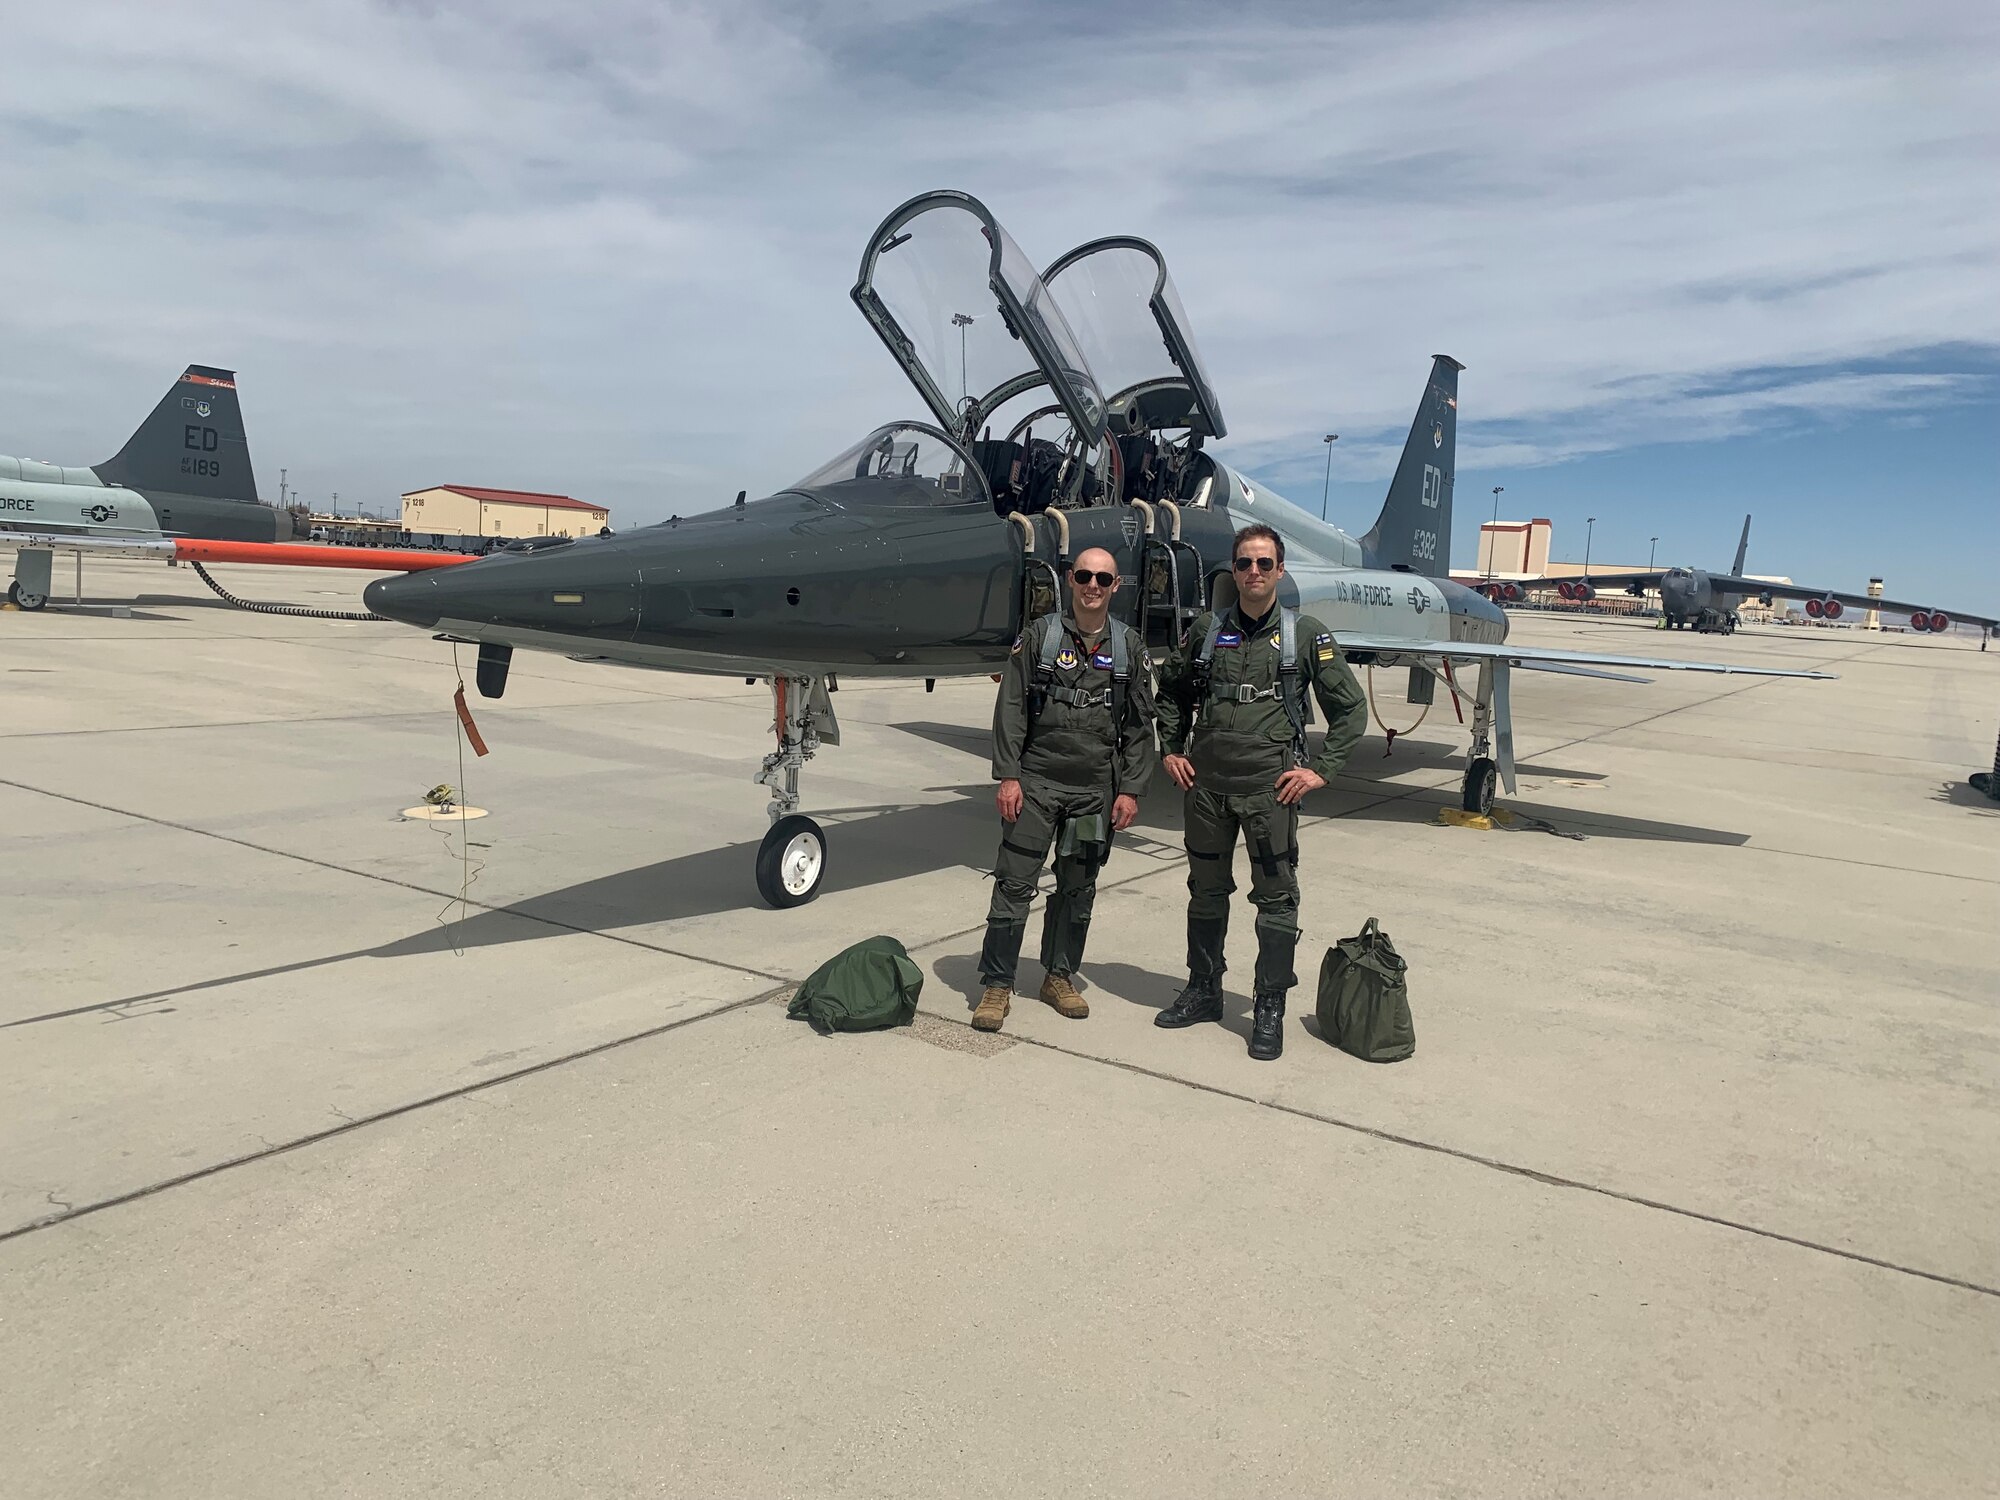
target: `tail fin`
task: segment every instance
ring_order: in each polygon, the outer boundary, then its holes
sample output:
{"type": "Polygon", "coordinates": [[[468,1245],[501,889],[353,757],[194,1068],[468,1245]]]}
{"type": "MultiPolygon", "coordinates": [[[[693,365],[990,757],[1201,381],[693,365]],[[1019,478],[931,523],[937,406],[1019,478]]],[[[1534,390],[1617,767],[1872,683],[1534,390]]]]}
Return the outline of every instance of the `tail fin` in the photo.
{"type": "Polygon", "coordinates": [[[1731,570],[1731,576],[1742,577],[1746,559],[1748,539],[1750,530],[1751,516],[1746,514],[1742,532],[1731,570]]]}
{"type": "Polygon", "coordinates": [[[1398,569],[1445,578],[1449,572],[1458,375],[1464,366],[1449,356],[1437,355],[1400,461],[1381,512],[1371,530],[1360,541],[1368,567],[1398,569]]]}
{"type": "Polygon", "coordinates": [[[210,498],[255,501],[258,497],[232,371],[192,364],[113,458],[93,467],[96,475],[107,484],[210,498]]]}

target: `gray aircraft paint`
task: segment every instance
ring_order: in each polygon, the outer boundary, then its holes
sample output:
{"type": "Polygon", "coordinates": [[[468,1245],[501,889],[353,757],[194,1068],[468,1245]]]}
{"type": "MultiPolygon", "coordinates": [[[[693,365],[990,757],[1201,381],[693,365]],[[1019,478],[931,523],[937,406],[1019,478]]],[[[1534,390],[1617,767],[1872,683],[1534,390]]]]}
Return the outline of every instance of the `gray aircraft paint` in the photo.
{"type": "Polygon", "coordinates": [[[152,539],[175,537],[272,542],[291,535],[290,517],[259,502],[232,371],[191,364],[115,456],[91,468],[66,467],[0,456],[0,532],[58,545],[63,538],[152,539]]]}

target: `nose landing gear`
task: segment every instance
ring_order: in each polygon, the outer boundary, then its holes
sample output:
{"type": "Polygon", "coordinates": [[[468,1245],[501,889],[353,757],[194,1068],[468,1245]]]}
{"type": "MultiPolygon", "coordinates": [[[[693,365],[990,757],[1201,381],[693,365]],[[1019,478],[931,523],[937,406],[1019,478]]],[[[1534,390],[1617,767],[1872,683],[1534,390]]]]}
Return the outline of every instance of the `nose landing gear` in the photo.
{"type": "Polygon", "coordinates": [[[759,893],[772,908],[784,909],[804,904],[817,897],[827,868],[827,841],[824,831],[814,820],[799,813],[799,776],[804,762],[812,758],[821,744],[838,745],[840,732],[830,701],[831,682],[827,678],[777,676],[771,680],[777,748],[765,757],[753,780],[772,789],[773,796],[767,810],[773,823],[760,843],[755,866],[759,893]]]}

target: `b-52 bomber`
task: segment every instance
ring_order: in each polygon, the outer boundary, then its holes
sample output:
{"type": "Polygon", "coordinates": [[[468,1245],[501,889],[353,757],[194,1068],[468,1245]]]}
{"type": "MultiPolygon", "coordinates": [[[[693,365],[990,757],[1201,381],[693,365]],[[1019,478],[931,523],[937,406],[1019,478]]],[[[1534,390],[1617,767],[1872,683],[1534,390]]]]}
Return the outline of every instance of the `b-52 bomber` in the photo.
{"type": "Polygon", "coordinates": [[[963,192],[937,191],[905,202],[870,236],[851,297],[912,382],[933,420],[891,422],[776,495],[614,536],[559,542],[430,575],[375,581],[364,596],[372,611],[479,648],[478,688],[500,697],[514,649],[550,650],[581,659],[765,680],[774,694],[776,745],[754,777],[773,792],[756,867],[760,894],[775,907],[795,906],[816,896],[828,865],[825,831],[798,810],[801,765],[839,736],[831,695],[841,676],[930,679],[997,672],[1029,620],[1064,603],[1070,560],[1091,547],[1112,551],[1125,583],[1117,599],[1155,652],[1176,644],[1201,610],[1234,602],[1230,549],[1236,529],[1255,520],[1272,525],[1288,544],[1281,602],[1316,614],[1356,663],[1409,667],[1412,700],[1429,702],[1438,682],[1471,710],[1471,747],[1461,795],[1468,809],[1489,809],[1497,781],[1515,787],[1509,684],[1512,667],[1632,679],[1616,669],[1642,667],[1816,678],[1821,673],[1508,645],[1505,612],[1448,576],[1459,362],[1436,356],[1384,507],[1366,535],[1351,537],[1220,462],[1204,449],[1227,428],[1162,255],[1146,240],[1119,236],[1081,244],[1039,274],[984,204],[963,192]],[[1461,684],[1459,670],[1477,666],[1477,687],[1461,684]]]}
{"type": "MultiPolygon", "coordinates": [[[[1628,594],[1641,597],[1651,588],[1660,594],[1664,629],[1690,628],[1701,633],[1733,634],[1739,622],[1739,611],[1746,599],[1755,598],[1768,608],[1776,598],[1801,600],[1809,619],[1838,621],[1849,608],[1905,615],[1914,633],[1945,632],[1956,622],[1980,626],[1990,636],[2000,624],[1994,618],[1833,590],[1743,577],[1752,517],[1746,515],[1734,561],[1727,573],[1686,567],[1630,572],[1592,573],[1584,578],[1552,583],[1563,598],[1588,602],[1600,587],[1621,588],[1628,594]]],[[[1547,579],[1531,586],[1551,586],[1547,579]]]]}

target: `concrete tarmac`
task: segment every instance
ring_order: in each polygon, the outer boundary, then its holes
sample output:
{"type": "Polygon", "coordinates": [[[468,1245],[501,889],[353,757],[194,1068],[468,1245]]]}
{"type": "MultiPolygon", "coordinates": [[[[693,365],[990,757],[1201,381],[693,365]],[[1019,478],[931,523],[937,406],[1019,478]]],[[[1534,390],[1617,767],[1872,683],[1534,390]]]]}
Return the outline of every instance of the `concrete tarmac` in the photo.
{"type": "MultiPolygon", "coordinates": [[[[1518,673],[1519,822],[1488,833],[1439,826],[1462,772],[1463,736],[1442,704],[1387,757],[1377,728],[1302,828],[1306,939],[1283,1059],[1246,1059],[1251,912],[1240,906],[1226,1024],[1168,1034],[1150,1022],[1179,987],[1184,881],[1176,798],[1161,777],[1103,876],[1081,1023],[1037,1005],[1033,962],[1000,1037],[966,1027],[997,828],[984,752],[991,683],[843,685],[843,742],[806,768],[806,808],[832,830],[827,892],[804,909],[768,911],[753,887],[771,709],[765,688],[519,656],[504,701],[471,700],[493,754],[459,761],[451,647],[397,626],[242,614],[162,565],[90,563],[86,609],[0,616],[0,1384],[10,1496],[424,1495],[1988,1495],[2000,1490],[2000,811],[1962,784],[1993,753],[2000,659],[1969,642],[1800,627],[1701,638],[1614,621],[1519,615],[1515,637],[1575,647],[1824,667],[1834,683],[1661,674],[1648,686],[1518,673]],[[1410,961],[1417,1056],[1371,1068],[1318,1041],[1310,1007],[1319,954],[1375,914],[1410,961]],[[902,938],[928,976],[918,1023],[892,1035],[819,1038],[783,1014],[788,988],[845,943],[881,931],[902,938]],[[460,828],[401,818],[438,781],[491,814],[460,828]]],[[[235,567],[224,581],[245,597],[354,609],[365,575],[235,567]]],[[[1375,674],[1382,715],[1403,729],[1402,674],[1375,674]]]]}

